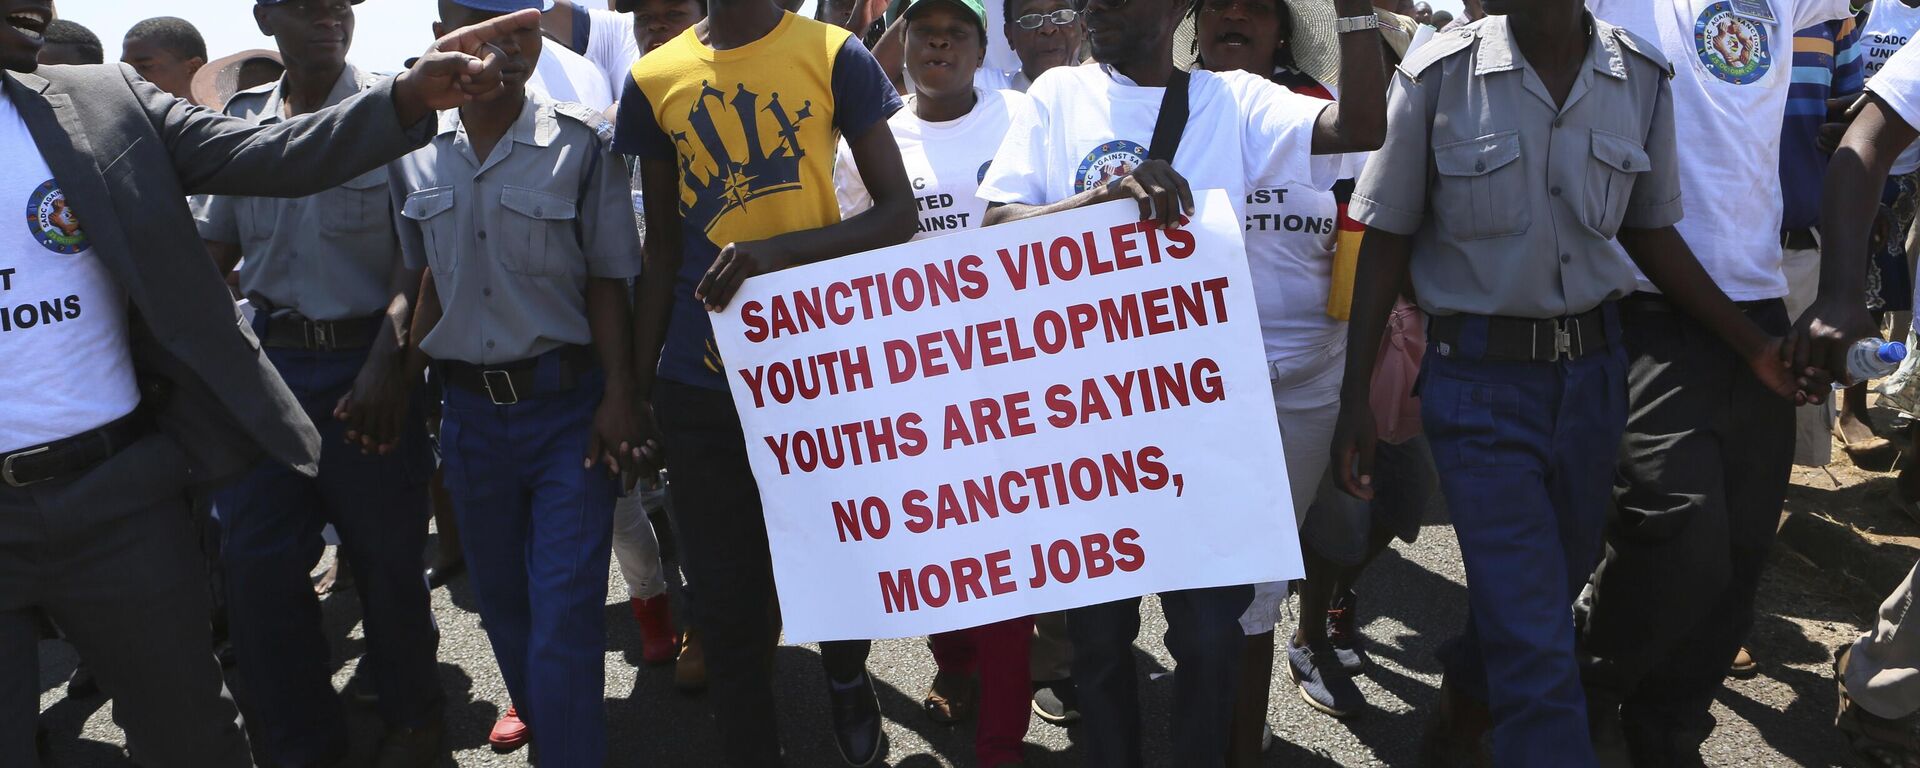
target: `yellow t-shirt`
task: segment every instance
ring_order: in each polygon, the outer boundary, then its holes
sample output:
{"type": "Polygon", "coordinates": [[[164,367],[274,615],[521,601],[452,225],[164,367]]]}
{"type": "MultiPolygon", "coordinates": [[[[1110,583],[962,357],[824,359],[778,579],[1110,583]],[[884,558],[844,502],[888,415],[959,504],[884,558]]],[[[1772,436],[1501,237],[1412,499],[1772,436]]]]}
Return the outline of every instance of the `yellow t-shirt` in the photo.
{"type": "Polygon", "coordinates": [[[707,314],[691,295],[721,246],[827,226],[840,220],[833,179],[836,148],[841,135],[862,136],[900,108],[899,97],[866,48],[845,30],[788,13],[764,38],[734,49],[716,50],[702,44],[691,28],[639,60],[634,66],[619,108],[616,149],[644,160],[673,160],[677,166],[684,235],[683,263],[675,285],[675,303],[659,373],[680,382],[726,390],[707,314]]]}

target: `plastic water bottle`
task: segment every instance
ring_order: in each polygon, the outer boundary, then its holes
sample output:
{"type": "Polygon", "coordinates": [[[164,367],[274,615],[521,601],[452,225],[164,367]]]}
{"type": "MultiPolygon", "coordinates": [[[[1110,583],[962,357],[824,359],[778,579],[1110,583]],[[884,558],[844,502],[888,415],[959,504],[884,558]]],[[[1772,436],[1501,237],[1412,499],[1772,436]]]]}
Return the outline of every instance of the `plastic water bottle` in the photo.
{"type": "Polygon", "coordinates": [[[1849,348],[1847,358],[1848,375],[1854,382],[1862,382],[1887,375],[1893,372],[1907,356],[1907,348],[1903,343],[1885,341],[1876,337],[1865,337],[1856,342],[1849,348]]]}

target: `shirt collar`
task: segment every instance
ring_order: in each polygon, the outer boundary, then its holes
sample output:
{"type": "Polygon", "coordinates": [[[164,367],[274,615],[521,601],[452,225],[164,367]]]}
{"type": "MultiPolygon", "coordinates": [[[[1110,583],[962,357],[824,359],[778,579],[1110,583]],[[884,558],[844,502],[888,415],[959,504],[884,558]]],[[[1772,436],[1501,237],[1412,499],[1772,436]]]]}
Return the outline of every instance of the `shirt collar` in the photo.
{"type": "MultiPolygon", "coordinates": [[[[361,91],[361,75],[358,69],[350,63],[346,63],[320,108],[330,107],[340,103],[361,91]]],[[[287,82],[284,76],[270,92],[267,101],[263,106],[259,122],[264,123],[277,122],[284,119],[283,106],[287,82]]]]}
{"type": "MultiPolygon", "coordinates": [[[[536,91],[530,90],[526,92],[526,103],[513,124],[508,130],[506,138],[515,142],[543,148],[550,146],[560,134],[559,122],[554,103],[536,91]]],[[[436,137],[460,132],[462,125],[458,108],[440,111],[436,137]]]]}
{"type": "MultiPolygon", "coordinates": [[[[1524,66],[1515,46],[1507,16],[1489,16],[1479,27],[1475,75],[1519,70],[1524,66]]],[[[1610,30],[1598,26],[1590,13],[1583,16],[1590,40],[1586,62],[1594,71],[1622,80],[1627,78],[1627,69],[1621,44],[1610,30]]]]}

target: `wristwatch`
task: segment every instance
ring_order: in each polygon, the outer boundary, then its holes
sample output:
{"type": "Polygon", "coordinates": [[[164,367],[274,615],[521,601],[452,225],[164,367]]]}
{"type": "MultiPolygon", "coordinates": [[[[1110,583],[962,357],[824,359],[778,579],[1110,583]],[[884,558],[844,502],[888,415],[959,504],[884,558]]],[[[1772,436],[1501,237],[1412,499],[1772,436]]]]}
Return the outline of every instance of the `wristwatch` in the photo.
{"type": "Polygon", "coordinates": [[[1362,16],[1341,17],[1337,19],[1335,27],[1337,34],[1343,34],[1358,31],[1369,31],[1378,29],[1383,26],[1375,15],[1370,14],[1362,16]]]}

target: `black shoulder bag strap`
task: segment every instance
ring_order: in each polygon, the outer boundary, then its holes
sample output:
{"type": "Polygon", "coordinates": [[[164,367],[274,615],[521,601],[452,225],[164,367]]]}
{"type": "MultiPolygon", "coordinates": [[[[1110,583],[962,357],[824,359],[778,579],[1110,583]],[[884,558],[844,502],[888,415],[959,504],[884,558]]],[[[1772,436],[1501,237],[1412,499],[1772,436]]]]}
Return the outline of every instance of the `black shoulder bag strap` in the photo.
{"type": "Polygon", "coordinates": [[[1191,73],[1175,67],[1166,87],[1146,159],[1172,163],[1189,117],[1189,87],[1191,73]]]}

